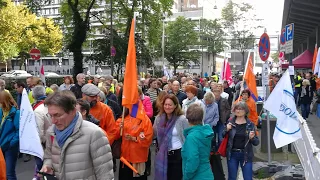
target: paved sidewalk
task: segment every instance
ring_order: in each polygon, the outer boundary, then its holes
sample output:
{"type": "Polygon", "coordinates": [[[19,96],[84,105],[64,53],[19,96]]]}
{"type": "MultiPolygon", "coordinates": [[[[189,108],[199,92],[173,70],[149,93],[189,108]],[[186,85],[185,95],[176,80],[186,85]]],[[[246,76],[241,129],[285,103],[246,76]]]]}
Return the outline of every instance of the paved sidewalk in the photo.
{"type": "Polygon", "coordinates": [[[310,114],[308,120],[307,118],[307,123],[310,130],[316,143],[318,148],[320,147],[320,119],[315,115],[314,114],[316,113],[313,113],[313,115],[310,114]]]}

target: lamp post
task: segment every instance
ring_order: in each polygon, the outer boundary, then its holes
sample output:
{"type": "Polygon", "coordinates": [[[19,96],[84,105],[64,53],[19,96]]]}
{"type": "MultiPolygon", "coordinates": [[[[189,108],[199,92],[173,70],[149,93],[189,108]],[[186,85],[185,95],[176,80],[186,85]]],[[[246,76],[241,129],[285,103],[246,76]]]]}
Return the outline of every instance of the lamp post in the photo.
{"type": "Polygon", "coordinates": [[[114,1],[110,0],[110,62],[111,74],[113,77],[113,57],[112,53],[113,47],[113,15],[112,11],[113,5],[112,7],[113,2],[114,1]]]}
{"type": "Polygon", "coordinates": [[[163,30],[162,35],[162,64],[164,68],[164,63],[165,59],[164,55],[165,47],[165,21],[166,15],[164,12],[163,16],[164,14],[163,21],[163,27],[162,32],[163,30]]]}

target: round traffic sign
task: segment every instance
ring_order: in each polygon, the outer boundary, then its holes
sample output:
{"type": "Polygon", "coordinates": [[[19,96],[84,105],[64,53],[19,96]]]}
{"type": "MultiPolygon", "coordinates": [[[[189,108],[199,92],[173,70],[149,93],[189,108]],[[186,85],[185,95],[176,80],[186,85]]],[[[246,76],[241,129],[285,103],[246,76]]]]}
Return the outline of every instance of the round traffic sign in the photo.
{"type": "Polygon", "coordinates": [[[32,59],[37,60],[39,60],[41,57],[41,53],[39,49],[35,48],[31,49],[29,53],[32,59]]]}
{"type": "Polygon", "coordinates": [[[270,40],[268,35],[266,34],[268,33],[263,33],[261,37],[260,36],[259,47],[259,54],[262,61],[266,61],[268,58],[270,54],[270,40]]]}
{"type": "Polygon", "coordinates": [[[280,61],[284,61],[285,57],[284,56],[284,52],[280,52],[279,55],[279,59],[280,61]]]}
{"type": "Polygon", "coordinates": [[[286,41],[285,36],[285,29],[282,29],[280,37],[280,41],[281,45],[285,45],[286,41]]]}
{"type": "Polygon", "coordinates": [[[115,56],[116,54],[116,49],[113,45],[111,48],[111,56],[115,56]]]}

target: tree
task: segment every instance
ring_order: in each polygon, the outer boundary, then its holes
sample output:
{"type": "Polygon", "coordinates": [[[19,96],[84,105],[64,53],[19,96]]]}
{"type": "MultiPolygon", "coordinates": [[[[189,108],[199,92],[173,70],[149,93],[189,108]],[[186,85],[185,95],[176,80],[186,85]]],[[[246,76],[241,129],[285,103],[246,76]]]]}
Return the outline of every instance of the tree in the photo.
{"type": "Polygon", "coordinates": [[[274,63],[278,63],[279,61],[279,52],[278,51],[276,52],[271,54],[271,58],[272,58],[274,63]]]}
{"type": "Polygon", "coordinates": [[[176,73],[176,69],[180,66],[184,66],[188,65],[192,61],[195,63],[199,63],[198,60],[200,55],[198,51],[190,51],[189,48],[190,45],[194,45],[198,44],[198,35],[196,31],[194,31],[196,24],[190,20],[180,16],[173,22],[169,22],[169,23],[166,29],[166,34],[165,53],[165,57],[171,66],[172,65],[174,68],[174,73],[176,73]]]}
{"type": "MultiPolygon", "coordinates": [[[[69,33],[68,41],[68,49],[73,52],[74,60],[74,76],[82,71],[82,58],[83,60],[82,48],[88,36],[88,32],[90,32],[90,18],[93,17],[98,18],[102,25],[102,29],[105,29],[109,34],[111,30],[110,25],[106,25],[110,18],[111,17],[107,15],[111,12],[110,8],[105,10],[105,15],[90,11],[99,5],[102,1],[97,2],[96,0],[66,0],[62,2],[61,13],[64,17],[63,22],[69,33]]],[[[113,12],[117,13],[114,20],[117,24],[114,29],[124,34],[124,37],[128,37],[131,25],[131,21],[134,16],[134,12],[136,12],[140,15],[137,18],[137,26],[136,31],[142,33],[142,35],[146,34],[149,43],[153,43],[157,41],[157,36],[153,36],[159,31],[156,27],[161,21],[162,12],[169,12],[172,6],[173,2],[170,0],[155,1],[151,0],[136,0],[128,1],[120,0],[118,1],[113,1],[113,12]]],[[[109,5],[111,1],[108,0],[104,2],[109,5]]],[[[109,53],[110,55],[110,49],[108,49],[109,53]]],[[[142,49],[143,52],[145,49],[142,49]]]]}
{"type": "Polygon", "coordinates": [[[87,38],[87,34],[90,28],[90,24],[91,10],[93,9],[94,5],[99,6],[96,4],[96,0],[66,0],[62,2],[61,9],[61,14],[63,18],[63,22],[65,27],[67,27],[67,32],[69,36],[67,36],[67,47],[69,51],[73,53],[74,62],[73,75],[75,80],[76,75],[83,72],[83,56],[82,49],[83,45],[87,38]]]}
{"type": "MultiPolygon", "coordinates": [[[[94,60],[96,63],[100,65],[105,64],[110,64],[111,59],[111,55],[109,50],[110,48],[110,34],[108,34],[102,39],[97,39],[93,41],[94,53],[89,57],[85,60],[94,60]]],[[[121,70],[125,63],[127,55],[128,42],[128,38],[118,34],[115,30],[113,33],[114,35],[113,39],[114,43],[114,46],[117,47],[116,51],[116,55],[113,60],[114,62],[114,66],[117,67],[116,71],[118,76],[122,73],[121,70]]],[[[148,49],[145,44],[145,40],[142,39],[140,35],[136,34],[135,40],[136,44],[137,58],[137,62],[138,66],[143,64],[147,67],[151,67],[152,65],[152,54],[148,49]],[[142,49],[146,49],[143,52],[142,49]]]]}
{"type": "Polygon", "coordinates": [[[214,65],[213,69],[215,69],[215,55],[219,53],[224,51],[224,47],[225,47],[224,43],[224,39],[223,39],[225,34],[222,28],[222,25],[217,21],[219,20],[213,20],[201,19],[200,23],[201,31],[200,35],[201,39],[201,45],[207,47],[208,51],[208,60],[210,56],[210,53],[213,54],[213,59],[214,65]]]}
{"type": "Polygon", "coordinates": [[[262,27],[256,24],[260,21],[253,12],[253,8],[250,4],[246,3],[239,4],[235,3],[230,0],[226,6],[222,10],[222,17],[223,23],[228,31],[231,35],[230,45],[232,49],[237,49],[241,53],[243,58],[241,63],[242,67],[242,70],[244,70],[245,62],[245,53],[254,47],[255,37],[253,33],[254,30],[262,27]]]}
{"type": "Polygon", "coordinates": [[[62,38],[63,38],[61,30],[54,23],[51,19],[41,18],[37,18],[35,14],[31,13],[24,5],[16,5],[10,1],[5,0],[6,6],[1,8],[0,15],[0,60],[5,61],[17,55],[20,60],[20,69],[25,60],[29,57],[28,53],[31,48],[36,47],[40,49],[43,56],[48,55],[53,55],[58,52],[59,52],[62,47],[62,38]]]}

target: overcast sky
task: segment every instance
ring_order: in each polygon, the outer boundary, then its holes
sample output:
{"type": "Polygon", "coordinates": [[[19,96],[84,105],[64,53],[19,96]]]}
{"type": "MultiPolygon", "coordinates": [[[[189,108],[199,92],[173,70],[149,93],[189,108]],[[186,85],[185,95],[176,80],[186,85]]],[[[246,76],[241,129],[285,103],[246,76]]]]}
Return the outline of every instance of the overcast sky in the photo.
{"type": "Polygon", "coordinates": [[[264,19],[263,24],[267,29],[267,32],[270,34],[275,34],[276,31],[280,31],[281,29],[282,24],[283,8],[284,4],[284,0],[268,0],[264,1],[256,0],[244,0],[246,1],[250,1],[250,2],[255,8],[258,18],[264,19]]]}

